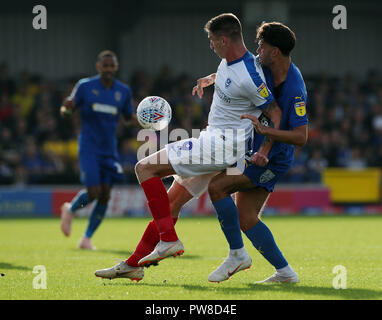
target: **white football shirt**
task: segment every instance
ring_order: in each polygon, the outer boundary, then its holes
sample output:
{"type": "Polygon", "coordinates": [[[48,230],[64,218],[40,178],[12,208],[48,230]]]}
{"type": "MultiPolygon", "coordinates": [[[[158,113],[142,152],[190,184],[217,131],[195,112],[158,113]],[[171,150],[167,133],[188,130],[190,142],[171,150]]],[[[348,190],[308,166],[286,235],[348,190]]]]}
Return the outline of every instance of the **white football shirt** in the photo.
{"type": "Polygon", "coordinates": [[[244,56],[231,62],[227,63],[226,59],[222,59],[217,71],[215,81],[215,88],[212,102],[208,118],[208,124],[207,131],[211,130],[240,129],[245,132],[245,137],[239,137],[244,138],[246,142],[251,136],[253,128],[251,121],[247,119],[240,120],[240,116],[244,114],[251,114],[257,116],[261,115],[261,110],[267,105],[274,100],[272,93],[268,89],[265,80],[264,74],[258,57],[255,57],[251,52],[247,51],[244,56]]]}

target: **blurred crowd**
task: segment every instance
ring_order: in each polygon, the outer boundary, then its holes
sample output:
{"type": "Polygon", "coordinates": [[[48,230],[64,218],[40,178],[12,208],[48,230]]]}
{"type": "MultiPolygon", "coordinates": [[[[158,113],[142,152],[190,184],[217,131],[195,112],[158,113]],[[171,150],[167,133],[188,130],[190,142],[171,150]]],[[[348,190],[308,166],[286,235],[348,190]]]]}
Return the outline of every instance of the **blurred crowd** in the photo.
{"type": "MultiPolygon", "coordinates": [[[[16,77],[9,77],[7,64],[3,62],[0,66],[0,185],[55,184],[80,184],[77,143],[77,139],[81,126],[78,114],[74,113],[71,118],[60,118],[59,108],[64,98],[69,95],[77,80],[88,75],[80,75],[71,79],[52,82],[24,71],[16,77]]],[[[294,164],[282,183],[321,183],[323,169],[330,167],[339,167],[355,169],[370,167],[380,167],[382,163],[382,88],[381,75],[374,71],[370,71],[360,78],[350,74],[342,78],[332,78],[324,74],[305,78],[308,92],[309,141],[305,147],[296,149],[294,164]]],[[[174,74],[169,66],[163,66],[158,74],[153,75],[144,70],[136,70],[129,79],[121,79],[131,86],[134,97],[133,103],[135,108],[144,97],[151,95],[160,95],[172,105],[173,115],[169,130],[176,128],[184,128],[191,137],[192,129],[203,129],[207,124],[207,117],[213,94],[213,88],[207,88],[202,99],[191,96],[191,90],[197,80],[186,74],[174,74]]],[[[121,121],[117,131],[121,161],[126,173],[127,183],[133,184],[137,183],[134,172],[134,166],[137,161],[137,150],[143,142],[137,140],[138,128],[127,125],[121,121]]],[[[159,144],[158,135],[155,143],[159,144]]]]}

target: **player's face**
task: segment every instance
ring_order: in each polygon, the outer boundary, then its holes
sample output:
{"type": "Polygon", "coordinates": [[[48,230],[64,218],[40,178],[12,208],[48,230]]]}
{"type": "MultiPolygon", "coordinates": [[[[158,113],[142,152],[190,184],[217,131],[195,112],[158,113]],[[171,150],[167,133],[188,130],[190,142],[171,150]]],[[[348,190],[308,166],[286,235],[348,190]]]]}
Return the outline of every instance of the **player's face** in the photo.
{"type": "Polygon", "coordinates": [[[109,81],[113,79],[118,69],[118,63],[116,57],[106,56],[101,59],[101,60],[97,62],[97,69],[100,74],[101,78],[102,78],[109,81]]]}
{"type": "Polygon", "coordinates": [[[261,64],[264,66],[268,66],[272,64],[272,58],[273,52],[275,47],[272,46],[262,40],[261,39],[258,43],[258,47],[257,52],[259,56],[261,64]]]}
{"type": "Polygon", "coordinates": [[[217,36],[210,32],[208,35],[208,37],[210,41],[210,47],[220,58],[224,58],[225,56],[225,48],[223,36],[217,36]]]}

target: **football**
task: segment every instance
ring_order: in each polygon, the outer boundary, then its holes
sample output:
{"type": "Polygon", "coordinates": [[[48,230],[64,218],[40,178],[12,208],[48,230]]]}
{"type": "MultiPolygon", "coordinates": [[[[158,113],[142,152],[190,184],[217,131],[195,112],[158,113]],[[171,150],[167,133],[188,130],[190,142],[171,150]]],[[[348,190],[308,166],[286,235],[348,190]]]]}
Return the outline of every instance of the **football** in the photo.
{"type": "Polygon", "coordinates": [[[151,129],[157,131],[161,130],[167,127],[171,120],[172,116],[172,110],[169,104],[166,100],[161,97],[157,96],[150,96],[143,99],[139,104],[137,108],[137,117],[138,121],[143,128],[147,129],[151,129]]]}

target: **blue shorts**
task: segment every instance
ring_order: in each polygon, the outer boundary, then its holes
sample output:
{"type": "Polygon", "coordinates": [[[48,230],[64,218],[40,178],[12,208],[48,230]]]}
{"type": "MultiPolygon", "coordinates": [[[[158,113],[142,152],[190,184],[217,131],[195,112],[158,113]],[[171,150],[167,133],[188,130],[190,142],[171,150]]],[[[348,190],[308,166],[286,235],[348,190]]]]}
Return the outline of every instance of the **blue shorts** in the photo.
{"type": "Polygon", "coordinates": [[[270,162],[266,166],[262,167],[252,164],[246,160],[246,167],[243,173],[246,176],[252,181],[253,185],[257,187],[261,187],[265,188],[269,192],[273,192],[276,182],[287,173],[291,166],[277,166],[270,162]]]}
{"type": "Polygon", "coordinates": [[[81,173],[80,178],[81,182],[87,187],[96,186],[105,183],[111,186],[116,182],[123,182],[125,178],[122,167],[120,164],[118,159],[114,156],[108,156],[98,155],[92,152],[81,151],[79,156],[81,173]]]}

